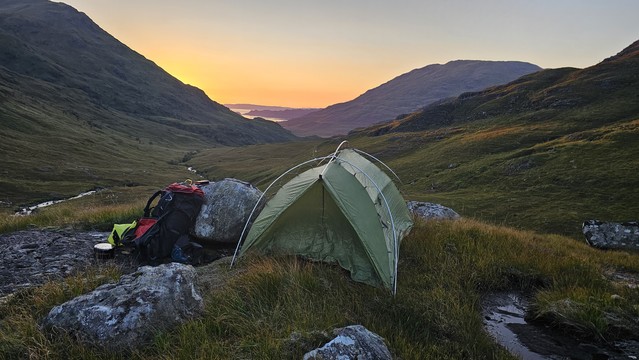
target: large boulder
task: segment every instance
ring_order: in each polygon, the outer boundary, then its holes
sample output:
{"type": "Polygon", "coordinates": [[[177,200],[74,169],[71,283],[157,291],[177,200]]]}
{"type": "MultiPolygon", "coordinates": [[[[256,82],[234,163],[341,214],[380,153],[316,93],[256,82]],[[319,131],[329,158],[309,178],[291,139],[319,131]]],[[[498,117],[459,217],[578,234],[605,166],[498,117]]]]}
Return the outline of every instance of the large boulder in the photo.
{"type": "Polygon", "coordinates": [[[636,222],[614,223],[616,222],[603,222],[595,220],[588,220],[583,223],[582,230],[588,244],[594,247],[604,249],[614,249],[639,250],[639,224],[636,222]]]}
{"type": "Polygon", "coordinates": [[[414,201],[409,201],[407,205],[410,211],[416,216],[426,220],[456,220],[461,218],[461,216],[453,210],[439,204],[426,202],[414,201]]]}
{"type": "Polygon", "coordinates": [[[381,360],[386,359],[392,359],[390,352],[385,343],[383,338],[367,329],[361,325],[354,325],[346,327],[333,330],[333,332],[336,337],[322,347],[311,351],[305,354],[303,360],[319,359],[326,360],[351,359],[370,360],[377,359],[381,360]]]}
{"type": "Polygon", "coordinates": [[[116,352],[132,349],[149,342],[157,331],[168,329],[188,319],[195,317],[203,311],[203,300],[195,286],[196,270],[191,266],[178,263],[170,263],[155,267],[147,266],[141,267],[134,273],[122,276],[119,282],[102,285],[90,293],[75,298],[52,309],[42,322],[44,329],[63,330],[84,343],[101,347],[116,352]]]}
{"type": "MultiPolygon", "coordinates": [[[[204,193],[204,203],[195,223],[194,230],[194,236],[205,243],[218,243],[233,244],[238,242],[245,224],[251,212],[261,196],[262,192],[248,183],[234,179],[225,179],[201,187],[204,193]]],[[[262,205],[256,210],[255,214],[260,212],[262,205]]]]}

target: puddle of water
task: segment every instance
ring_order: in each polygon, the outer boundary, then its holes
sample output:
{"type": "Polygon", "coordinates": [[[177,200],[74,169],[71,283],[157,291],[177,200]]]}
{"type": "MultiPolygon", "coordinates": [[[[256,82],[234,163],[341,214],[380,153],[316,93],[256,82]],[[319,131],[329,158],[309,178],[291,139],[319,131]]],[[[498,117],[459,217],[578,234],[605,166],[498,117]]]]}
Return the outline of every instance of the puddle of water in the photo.
{"type": "Polygon", "coordinates": [[[63,202],[70,200],[78,199],[83,197],[97,193],[100,190],[92,190],[87,192],[81,193],[73,197],[67,199],[55,200],[48,201],[32,206],[24,208],[14,214],[14,216],[25,216],[29,215],[34,211],[38,209],[46,207],[63,202]]]}
{"type": "Polygon", "coordinates": [[[639,359],[639,342],[634,340],[617,342],[608,346],[585,343],[567,333],[561,333],[547,327],[528,323],[524,318],[528,300],[519,293],[498,293],[489,295],[482,303],[485,329],[497,342],[519,358],[528,360],[547,359],[577,359],[592,360],[607,359],[612,360],[631,359],[635,360],[639,359]]]}
{"type": "Polygon", "coordinates": [[[513,354],[523,359],[537,360],[540,359],[547,359],[547,357],[533,352],[521,343],[516,333],[510,328],[509,324],[526,324],[524,318],[526,301],[518,295],[510,293],[498,294],[485,301],[484,309],[484,321],[486,329],[497,341],[500,344],[513,354]]]}

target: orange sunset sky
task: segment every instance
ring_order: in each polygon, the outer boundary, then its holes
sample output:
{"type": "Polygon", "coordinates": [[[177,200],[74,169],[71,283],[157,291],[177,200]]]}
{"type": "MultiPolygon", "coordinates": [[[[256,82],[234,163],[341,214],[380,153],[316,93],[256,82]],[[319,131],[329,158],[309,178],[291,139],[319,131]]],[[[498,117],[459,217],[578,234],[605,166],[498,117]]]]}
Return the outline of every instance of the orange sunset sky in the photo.
{"type": "Polygon", "coordinates": [[[202,88],[213,100],[223,103],[245,103],[299,107],[323,107],[348,100],[405,72],[431,64],[463,59],[528,61],[545,68],[590,66],[616,53],[639,38],[639,0],[543,0],[531,1],[507,0],[461,1],[398,0],[394,1],[364,0],[233,0],[229,1],[163,0],[65,0],[64,2],[85,13],[105,30],[136,51],[147,57],[184,82],[202,88]]]}

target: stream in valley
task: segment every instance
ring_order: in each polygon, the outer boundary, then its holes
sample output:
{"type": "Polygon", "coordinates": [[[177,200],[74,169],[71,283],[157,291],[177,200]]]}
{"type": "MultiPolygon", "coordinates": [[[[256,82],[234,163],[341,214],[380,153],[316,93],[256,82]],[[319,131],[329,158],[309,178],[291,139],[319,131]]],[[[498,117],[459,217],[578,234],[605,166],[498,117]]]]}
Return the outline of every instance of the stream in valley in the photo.
{"type": "Polygon", "coordinates": [[[34,211],[38,209],[46,207],[63,202],[70,200],[78,199],[87,196],[92,195],[102,190],[100,189],[96,190],[93,190],[81,193],[73,197],[65,199],[53,200],[48,201],[31,206],[23,208],[15,213],[14,216],[23,216],[30,215],[34,211]]]}

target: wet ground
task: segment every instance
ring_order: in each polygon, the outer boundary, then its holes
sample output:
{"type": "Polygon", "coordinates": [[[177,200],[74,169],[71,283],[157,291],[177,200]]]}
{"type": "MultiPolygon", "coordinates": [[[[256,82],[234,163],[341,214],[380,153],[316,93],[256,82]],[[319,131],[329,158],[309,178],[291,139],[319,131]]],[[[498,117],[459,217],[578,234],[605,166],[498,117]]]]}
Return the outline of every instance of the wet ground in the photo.
{"type": "Polygon", "coordinates": [[[609,359],[613,360],[628,359],[639,359],[639,341],[630,340],[608,344],[595,344],[582,341],[570,335],[542,325],[528,323],[524,318],[528,301],[524,295],[517,293],[497,293],[486,297],[482,303],[485,328],[496,341],[515,355],[525,360],[548,359],[579,359],[590,360],[609,359]]]}

